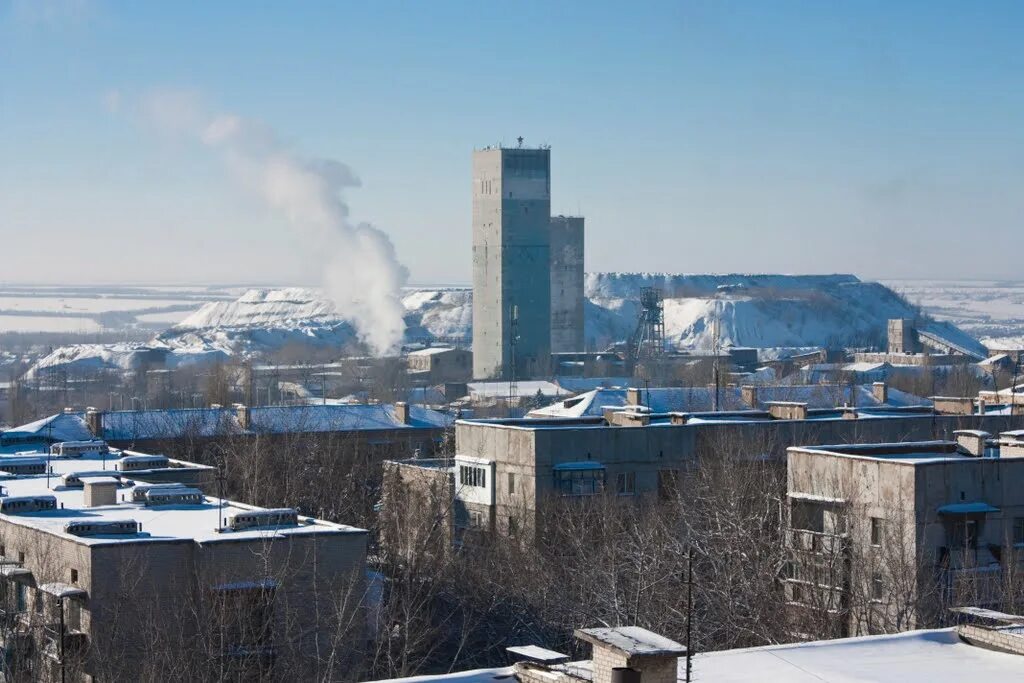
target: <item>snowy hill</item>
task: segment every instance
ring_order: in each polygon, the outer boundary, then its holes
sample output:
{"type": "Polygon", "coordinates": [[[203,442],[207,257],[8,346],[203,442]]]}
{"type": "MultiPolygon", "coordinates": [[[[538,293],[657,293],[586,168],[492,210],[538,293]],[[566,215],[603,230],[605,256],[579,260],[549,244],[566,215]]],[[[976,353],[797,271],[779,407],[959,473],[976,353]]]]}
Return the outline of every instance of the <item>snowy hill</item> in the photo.
{"type": "MultiPolygon", "coordinates": [[[[918,316],[915,309],[893,291],[876,282],[863,282],[851,275],[705,275],[594,273],[586,275],[585,338],[589,348],[603,348],[630,335],[636,324],[639,293],[642,286],[660,287],[665,293],[665,323],[667,340],[679,349],[711,348],[713,320],[718,320],[721,345],[770,348],[873,346],[884,344],[887,319],[918,316]]],[[[275,290],[253,289],[234,301],[212,301],[161,334],[143,348],[124,345],[82,345],[59,349],[43,360],[50,365],[68,363],[84,366],[132,368],[161,348],[167,355],[169,365],[236,355],[256,355],[275,351],[292,344],[341,350],[357,341],[355,330],[316,289],[288,288],[275,290]]],[[[472,292],[465,288],[408,289],[403,297],[407,343],[471,342],[472,292]]],[[[984,347],[950,323],[922,320],[921,328],[956,345],[985,354],[984,347]]]]}

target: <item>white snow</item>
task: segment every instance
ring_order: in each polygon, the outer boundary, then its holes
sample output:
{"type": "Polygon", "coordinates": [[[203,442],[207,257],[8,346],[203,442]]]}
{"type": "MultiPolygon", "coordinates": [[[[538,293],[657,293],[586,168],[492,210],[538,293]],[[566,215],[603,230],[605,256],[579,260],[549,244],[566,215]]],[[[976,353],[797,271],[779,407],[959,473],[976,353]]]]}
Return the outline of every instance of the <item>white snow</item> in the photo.
{"type": "MultiPolygon", "coordinates": [[[[711,349],[715,344],[712,321],[717,321],[720,345],[765,348],[764,357],[785,354],[785,349],[867,345],[883,343],[888,318],[914,316],[914,308],[882,284],[861,281],[851,275],[689,275],[590,273],[585,280],[585,340],[588,348],[602,348],[629,337],[636,326],[640,288],[659,285],[665,292],[665,324],[667,340],[679,349],[711,349]]],[[[237,299],[210,301],[144,346],[168,349],[174,364],[210,361],[232,355],[252,355],[296,345],[342,349],[357,339],[354,328],[318,290],[302,288],[250,289],[237,299]]],[[[468,344],[472,331],[472,292],[467,288],[442,287],[405,290],[404,299],[407,344],[468,344]]],[[[84,345],[57,349],[40,367],[69,364],[84,367],[131,368],[138,364],[132,345],[84,345]]],[[[985,347],[947,322],[925,321],[922,328],[951,342],[985,355],[985,347]]]]}
{"type": "MultiPolygon", "coordinates": [[[[1024,656],[1000,653],[970,645],[960,640],[954,629],[915,631],[894,635],[873,636],[696,654],[693,664],[694,680],[721,683],[747,683],[751,681],[799,683],[865,683],[871,681],[898,681],[902,683],[961,683],[971,681],[1007,682],[1020,679],[1024,673],[1024,656]]],[[[680,659],[679,680],[684,680],[685,664],[680,659]]]]}

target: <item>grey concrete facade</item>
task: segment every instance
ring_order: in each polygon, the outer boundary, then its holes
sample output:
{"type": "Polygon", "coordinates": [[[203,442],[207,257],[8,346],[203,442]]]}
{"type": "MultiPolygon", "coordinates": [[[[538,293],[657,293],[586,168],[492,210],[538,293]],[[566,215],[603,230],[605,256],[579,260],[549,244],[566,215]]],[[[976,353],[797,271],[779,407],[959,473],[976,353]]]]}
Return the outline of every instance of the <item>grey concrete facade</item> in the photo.
{"type": "Polygon", "coordinates": [[[584,352],[584,253],[585,241],[584,218],[577,216],[552,216],[550,220],[551,232],[551,353],[584,352]]]}
{"type": "Polygon", "coordinates": [[[550,364],[551,326],[550,226],[550,153],[548,149],[493,148],[473,151],[473,375],[479,379],[508,379],[514,373],[517,379],[546,375],[550,364]],[[512,337],[518,337],[513,350],[512,337]]]}
{"type": "MultiPolygon", "coordinates": [[[[689,424],[666,424],[663,420],[644,426],[615,426],[601,419],[460,421],[456,423],[456,450],[461,455],[493,463],[493,472],[486,485],[493,489],[491,505],[481,507],[488,515],[482,525],[506,534],[511,520],[516,520],[518,528],[525,531],[536,524],[547,497],[588,494],[571,488],[562,489],[564,467],[579,469],[587,462],[594,468],[587,476],[598,477],[597,489],[623,495],[661,494],[673,490],[678,473],[694,466],[701,457],[710,457],[731,444],[742,444],[758,456],[784,460],[788,446],[811,443],[877,443],[944,438],[959,429],[983,429],[995,433],[1022,426],[1022,417],[978,416],[917,415],[852,419],[777,420],[767,417],[745,421],[702,421],[689,424]]],[[[456,497],[463,496],[457,485],[456,497]]]]}

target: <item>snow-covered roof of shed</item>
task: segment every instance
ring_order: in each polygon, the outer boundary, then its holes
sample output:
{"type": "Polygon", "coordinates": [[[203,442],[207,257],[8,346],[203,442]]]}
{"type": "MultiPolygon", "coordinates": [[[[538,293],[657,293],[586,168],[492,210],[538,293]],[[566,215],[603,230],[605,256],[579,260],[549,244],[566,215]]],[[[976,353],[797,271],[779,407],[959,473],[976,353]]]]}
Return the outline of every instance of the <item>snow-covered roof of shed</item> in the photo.
{"type": "Polygon", "coordinates": [[[579,629],[574,632],[575,637],[595,645],[609,647],[630,657],[657,656],[678,656],[686,653],[686,647],[670,639],[637,626],[607,627],[579,629]]]}
{"type": "Polygon", "coordinates": [[[200,408],[194,409],[143,410],[105,412],[102,416],[102,437],[111,440],[167,439],[189,437],[209,437],[240,433],[244,431],[238,423],[237,416],[233,410],[221,408],[200,408]]]}
{"type": "Polygon", "coordinates": [[[427,348],[411,351],[406,355],[413,356],[425,356],[436,355],[460,350],[454,347],[429,347],[427,348]]]}
{"type": "MultiPolygon", "coordinates": [[[[571,393],[554,383],[542,380],[518,381],[515,387],[517,397],[534,397],[539,391],[542,395],[552,397],[565,396],[571,393]]],[[[467,382],[467,390],[470,395],[476,398],[505,398],[509,395],[511,386],[509,381],[489,381],[485,382],[467,382]]]]}
{"type": "Polygon", "coordinates": [[[272,406],[250,408],[250,430],[257,433],[320,432],[439,428],[447,428],[453,419],[449,414],[416,405],[409,405],[409,423],[403,423],[396,414],[395,406],[391,404],[339,404],[335,405],[272,406]]]}
{"type": "MultiPolygon", "coordinates": [[[[846,385],[828,384],[808,385],[757,386],[757,399],[760,405],[772,402],[806,403],[809,409],[830,409],[847,405],[862,407],[902,407],[931,406],[930,400],[893,388],[888,388],[887,402],[881,403],[875,395],[871,384],[846,385]]],[[[655,413],[683,412],[690,413],[711,412],[715,405],[715,389],[707,387],[659,387],[640,389],[640,401],[655,413]]],[[[600,417],[605,407],[621,407],[628,404],[627,389],[598,389],[531,411],[530,417],[600,417]]],[[[755,409],[761,406],[753,406],[743,400],[743,391],[737,387],[721,387],[718,391],[718,408],[725,411],[755,409]]]]}
{"type": "Polygon", "coordinates": [[[59,413],[10,429],[3,433],[7,436],[35,436],[56,441],[87,441],[94,438],[81,414],[77,413],[59,413]]]}

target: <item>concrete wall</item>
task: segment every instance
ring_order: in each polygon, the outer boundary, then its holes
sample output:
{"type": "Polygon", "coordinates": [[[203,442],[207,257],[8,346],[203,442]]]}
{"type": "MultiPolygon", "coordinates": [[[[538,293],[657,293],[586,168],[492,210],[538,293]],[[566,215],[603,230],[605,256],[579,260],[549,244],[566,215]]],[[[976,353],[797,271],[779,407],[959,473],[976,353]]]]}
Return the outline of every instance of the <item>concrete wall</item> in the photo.
{"type": "MultiPolygon", "coordinates": [[[[190,540],[123,542],[91,544],[0,519],[0,540],[8,561],[23,559],[23,566],[32,572],[33,586],[53,582],[72,583],[88,592],[80,611],[80,630],[88,635],[89,657],[81,668],[103,680],[138,680],[145,670],[152,676],[152,643],[160,642],[163,665],[178,664],[200,654],[188,641],[204,635],[196,625],[203,615],[202,607],[213,586],[240,581],[276,580],[279,585],[274,602],[275,646],[279,646],[279,664],[286,671],[300,671],[302,655],[325,651],[324,633],[319,632],[316,612],[328,614],[332,605],[341,605],[351,623],[363,624],[366,542],[366,532],[312,534],[271,540],[224,541],[200,545],[190,540]]],[[[362,642],[361,631],[351,642],[362,642]]],[[[67,680],[87,680],[76,674],[67,680]]],[[[69,614],[69,599],[65,601],[65,615],[69,614]]]]}
{"type": "Polygon", "coordinates": [[[487,149],[473,153],[473,327],[474,376],[479,379],[507,378],[511,370],[510,322],[514,306],[518,311],[518,343],[516,347],[516,376],[521,379],[546,375],[550,362],[551,323],[550,260],[550,152],[546,149],[487,149]]]}
{"type": "Polygon", "coordinates": [[[584,259],[585,247],[584,217],[552,216],[551,222],[551,353],[584,351],[584,259]]]}
{"type": "Polygon", "coordinates": [[[646,427],[621,427],[566,423],[556,426],[529,427],[531,420],[519,420],[514,424],[462,421],[456,423],[456,452],[495,461],[495,516],[500,522],[511,515],[521,515],[528,525],[542,498],[554,492],[554,465],[589,460],[605,465],[607,490],[614,491],[618,473],[635,472],[637,494],[658,492],[659,472],[690,468],[700,457],[712,457],[726,449],[744,448],[743,456],[784,460],[787,448],[794,445],[893,442],[950,438],[957,429],[982,429],[994,433],[1024,426],[1024,416],[922,416],[886,418],[704,423],[677,425],[659,424],[646,427]],[[510,473],[516,477],[515,493],[509,493],[506,479],[510,473]]]}

